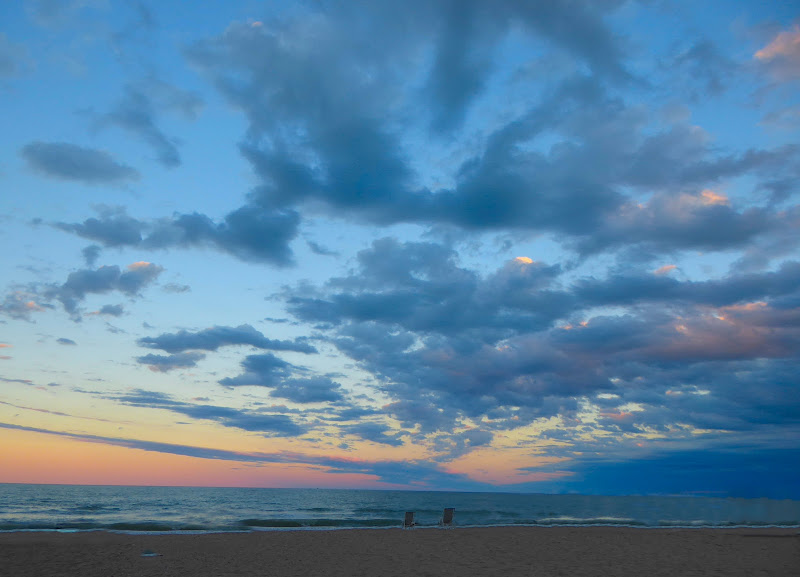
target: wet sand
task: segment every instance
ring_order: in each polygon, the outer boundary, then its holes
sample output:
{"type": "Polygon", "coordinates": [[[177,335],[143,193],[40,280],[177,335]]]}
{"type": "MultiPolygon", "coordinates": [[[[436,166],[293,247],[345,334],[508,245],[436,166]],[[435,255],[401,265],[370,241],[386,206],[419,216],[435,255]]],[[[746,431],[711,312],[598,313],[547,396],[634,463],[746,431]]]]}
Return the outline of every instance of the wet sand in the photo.
{"type": "Polygon", "coordinates": [[[596,527],[584,528],[455,528],[449,529],[419,529],[288,531],[190,535],[131,535],[102,532],[73,533],[25,532],[0,534],[0,576],[19,577],[134,577],[167,576],[171,577],[318,576],[480,576],[573,577],[718,575],[723,576],[800,576],[800,533],[797,529],[641,529],[596,527]]]}

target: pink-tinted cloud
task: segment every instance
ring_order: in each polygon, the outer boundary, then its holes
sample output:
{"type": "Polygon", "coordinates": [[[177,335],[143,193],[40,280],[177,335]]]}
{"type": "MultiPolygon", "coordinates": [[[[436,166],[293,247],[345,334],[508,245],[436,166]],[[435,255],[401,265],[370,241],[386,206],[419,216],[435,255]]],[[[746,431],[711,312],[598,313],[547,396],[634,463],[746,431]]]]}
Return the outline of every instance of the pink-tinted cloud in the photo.
{"type": "Polygon", "coordinates": [[[782,31],[768,44],[753,55],[755,59],[766,66],[772,75],[779,80],[787,81],[800,78],[800,25],[796,24],[790,30],[782,31]]]}
{"type": "Polygon", "coordinates": [[[654,274],[660,276],[665,275],[669,273],[677,268],[677,266],[673,264],[669,264],[661,267],[654,271],[654,274]]]}

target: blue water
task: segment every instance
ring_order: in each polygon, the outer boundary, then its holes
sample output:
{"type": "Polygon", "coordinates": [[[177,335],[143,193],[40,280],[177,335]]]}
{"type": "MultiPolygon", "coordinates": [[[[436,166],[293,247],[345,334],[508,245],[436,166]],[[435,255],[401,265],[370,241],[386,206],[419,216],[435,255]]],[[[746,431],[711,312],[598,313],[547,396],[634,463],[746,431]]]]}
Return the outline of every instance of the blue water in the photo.
{"type": "Polygon", "coordinates": [[[800,527],[800,501],[786,500],[690,497],[602,496],[490,493],[381,491],[349,490],[204,488],[38,485],[0,484],[0,531],[41,530],[107,530],[129,532],[200,532],[373,527],[399,527],[405,511],[414,511],[420,526],[436,526],[444,507],[455,507],[455,522],[457,526],[558,525],[609,525],[651,527],[696,527],[767,526],[800,527]]]}

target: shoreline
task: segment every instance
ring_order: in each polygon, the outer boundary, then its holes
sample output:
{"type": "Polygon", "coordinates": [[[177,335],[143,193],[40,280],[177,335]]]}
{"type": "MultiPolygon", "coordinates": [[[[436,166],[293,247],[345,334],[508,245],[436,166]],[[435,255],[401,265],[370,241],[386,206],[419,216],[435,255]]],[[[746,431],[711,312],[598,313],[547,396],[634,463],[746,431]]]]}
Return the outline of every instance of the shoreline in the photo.
{"type": "Polygon", "coordinates": [[[282,575],[287,577],[313,575],[399,576],[408,574],[439,575],[569,576],[708,575],[796,575],[800,564],[800,534],[796,528],[656,528],[603,526],[563,527],[457,527],[435,531],[414,529],[282,530],[188,534],[133,534],[105,531],[19,531],[0,533],[0,576],[124,577],[130,576],[169,575],[173,577],[282,575]]]}
{"type": "Polygon", "coordinates": [[[217,535],[284,532],[382,531],[400,529],[417,531],[432,530],[471,529],[482,530],[505,529],[623,529],[649,531],[698,531],[702,530],[715,531],[734,531],[747,530],[760,531],[775,530],[800,535],[800,524],[792,525],[750,525],[746,524],[728,525],[657,525],[615,524],[529,524],[487,525],[455,525],[448,527],[418,524],[411,528],[403,528],[400,522],[393,525],[366,526],[350,525],[251,526],[244,526],[237,528],[139,530],[132,528],[123,528],[107,526],[73,528],[69,527],[57,528],[28,528],[0,529],[0,536],[19,533],[67,534],[106,533],[137,536],[200,535],[217,535]]]}

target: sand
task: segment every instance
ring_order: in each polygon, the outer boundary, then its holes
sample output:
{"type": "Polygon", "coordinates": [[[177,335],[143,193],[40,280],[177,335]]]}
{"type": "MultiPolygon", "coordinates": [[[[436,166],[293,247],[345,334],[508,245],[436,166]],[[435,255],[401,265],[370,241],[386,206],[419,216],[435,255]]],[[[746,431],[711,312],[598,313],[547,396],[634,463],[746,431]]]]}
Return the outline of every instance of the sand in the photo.
{"type": "Polygon", "coordinates": [[[75,577],[224,576],[423,576],[576,576],[681,576],[698,575],[741,576],[800,576],[800,536],[797,529],[640,529],[595,527],[587,528],[457,528],[449,529],[415,529],[292,531],[189,535],[129,535],[104,532],[72,533],[32,532],[0,534],[0,576],[75,577]]]}

